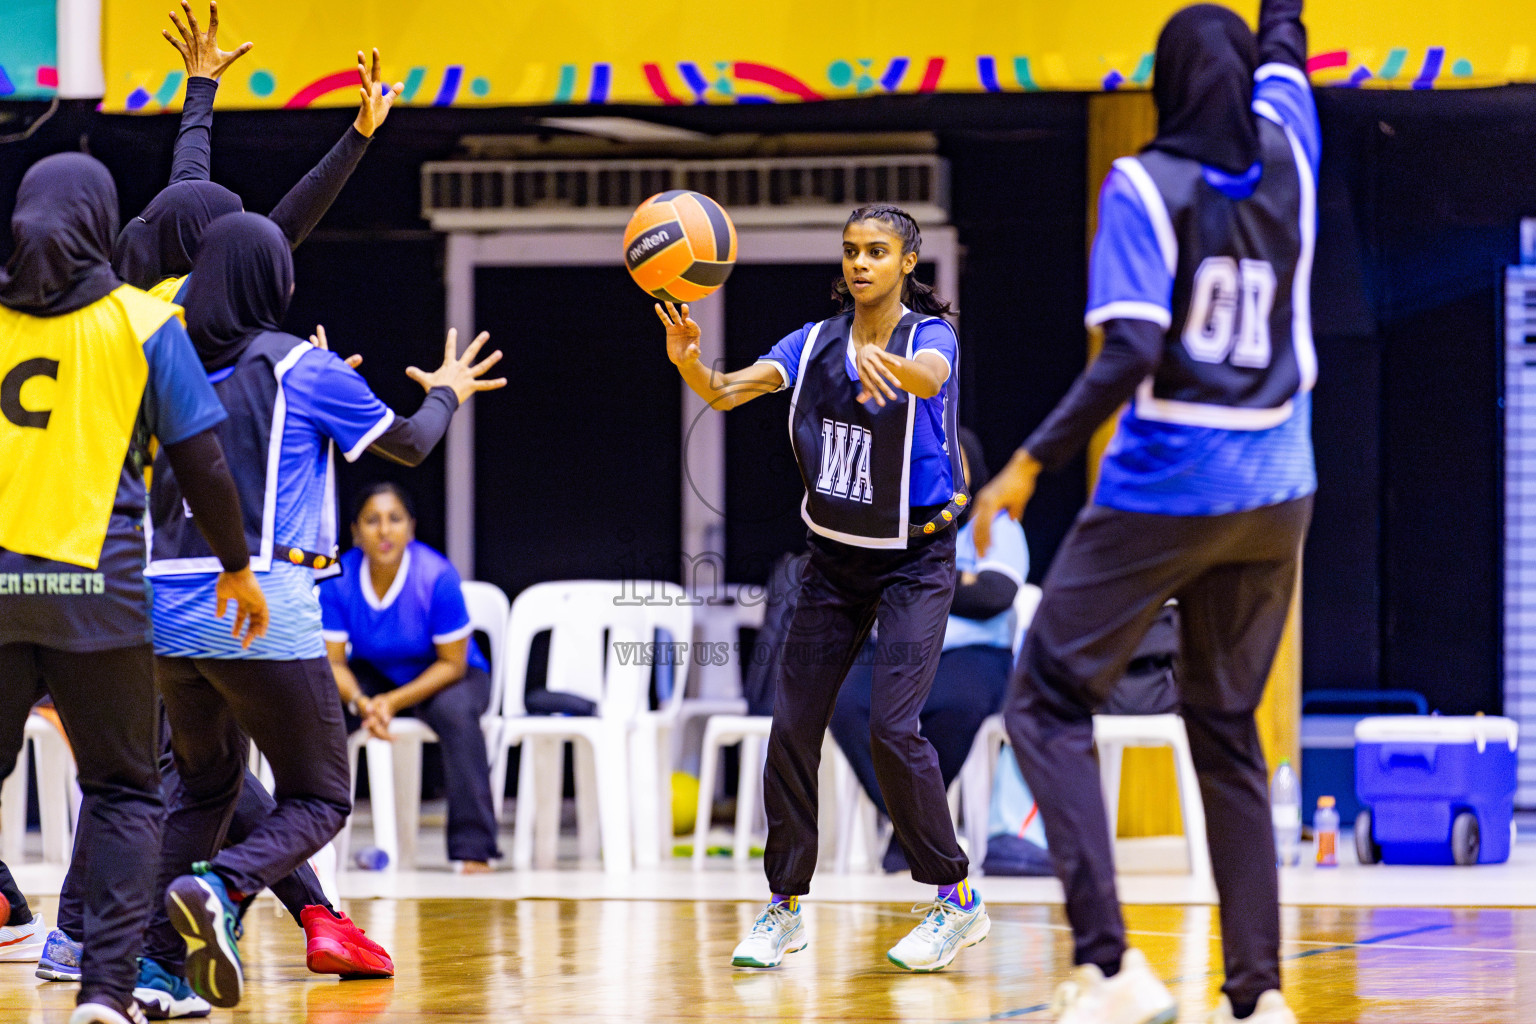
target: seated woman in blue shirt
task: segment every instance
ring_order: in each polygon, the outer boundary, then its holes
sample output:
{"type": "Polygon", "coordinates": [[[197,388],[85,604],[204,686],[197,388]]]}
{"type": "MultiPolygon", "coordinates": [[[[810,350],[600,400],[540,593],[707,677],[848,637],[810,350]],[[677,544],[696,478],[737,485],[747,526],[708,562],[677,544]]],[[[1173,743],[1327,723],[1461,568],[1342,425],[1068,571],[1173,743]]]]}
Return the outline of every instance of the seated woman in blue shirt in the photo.
{"type": "MultiPolygon", "coordinates": [[[[992,546],[983,559],[976,555],[973,523],[967,513],[957,536],[955,562],[958,576],[934,683],[919,715],[922,733],[935,749],[944,786],[948,787],[959,774],[983,721],[1001,708],[1013,662],[1014,617],[1011,604],[1028,575],[1028,553],[1021,525],[1002,513],[993,522],[992,546]]],[[[838,694],[830,729],[865,790],[883,814],[887,810],[876,779],[871,741],[871,715],[874,643],[869,644],[851,670],[838,694]]],[[[979,438],[970,429],[960,428],[959,435],[967,488],[974,493],[988,481],[979,438]]],[[[886,871],[905,871],[908,863],[894,834],[882,863],[886,871]]]]}
{"type": "Polygon", "coordinates": [[[408,494],[392,483],[377,483],[364,490],[356,503],[352,524],[354,547],[341,556],[342,575],[322,581],[320,596],[327,652],[341,697],[350,710],[349,723],[355,728],[360,720],[373,736],[388,739],[390,719],[408,711],[436,732],[441,745],[448,802],[447,854],[466,874],[491,871],[489,862],[500,857],[490,786],[487,749],[480,723],[492,697],[489,665],[475,643],[458,573],[442,554],[414,538],[414,509],[408,494]]]}

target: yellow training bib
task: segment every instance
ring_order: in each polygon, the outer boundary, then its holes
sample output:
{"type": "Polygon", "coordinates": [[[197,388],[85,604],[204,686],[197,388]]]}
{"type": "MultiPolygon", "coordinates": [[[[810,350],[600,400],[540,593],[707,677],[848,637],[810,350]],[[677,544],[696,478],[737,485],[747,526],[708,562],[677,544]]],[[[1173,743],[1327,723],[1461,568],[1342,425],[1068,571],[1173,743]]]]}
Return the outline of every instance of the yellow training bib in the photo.
{"type": "Polygon", "coordinates": [[[143,343],[181,309],[124,284],[102,300],[74,312],[54,317],[31,316],[0,307],[0,548],[96,569],[121,475],[149,376],[143,343]]]}
{"type": "Polygon", "coordinates": [[[148,294],[165,301],[174,303],[176,296],[188,276],[184,276],[165,278],[148,289],[148,294]]]}

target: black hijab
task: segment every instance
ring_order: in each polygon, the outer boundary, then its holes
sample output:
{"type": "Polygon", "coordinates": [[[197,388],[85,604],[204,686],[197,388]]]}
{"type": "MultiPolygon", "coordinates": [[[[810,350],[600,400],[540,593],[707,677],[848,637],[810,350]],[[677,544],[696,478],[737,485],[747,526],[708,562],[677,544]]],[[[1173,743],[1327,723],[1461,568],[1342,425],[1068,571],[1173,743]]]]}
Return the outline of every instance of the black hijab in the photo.
{"type": "Polygon", "coordinates": [[[183,276],[191,272],[202,233],[214,219],[242,210],[242,202],[235,193],[209,180],[175,182],[159,192],[139,216],[132,219],[117,237],[112,256],[113,267],[125,282],[146,290],[165,278],[183,276]]]}
{"type": "Polygon", "coordinates": [[[84,153],[63,153],[44,158],[27,171],[18,189],[11,225],[15,248],[0,277],[0,305],[34,316],[55,316],[75,311],[100,300],[120,285],[110,266],[111,241],[118,227],[118,204],[115,186],[105,165],[84,153]]]}
{"type": "Polygon", "coordinates": [[[1168,20],[1157,42],[1152,90],[1159,116],[1158,134],[1149,147],[1192,159],[1235,175],[1243,174],[1257,161],[1260,153],[1256,120],[1251,110],[1254,72],[1257,64],[1257,42],[1247,23],[1232,10],[1212,4],[1198,4],[1179,11],[1168,20]]]}
{"type": "Polygon", "coordinates": [[[212,372],[234,363],[252,339],[264,332],[279,332],[293,291],[294,276],[291,252],[286,237],[277,225],[264,216],[245,212],[226,215],[213,222],[202,235],[198,256],[188,285],[185,305],[188,329],[205,370],[212,372]]]}

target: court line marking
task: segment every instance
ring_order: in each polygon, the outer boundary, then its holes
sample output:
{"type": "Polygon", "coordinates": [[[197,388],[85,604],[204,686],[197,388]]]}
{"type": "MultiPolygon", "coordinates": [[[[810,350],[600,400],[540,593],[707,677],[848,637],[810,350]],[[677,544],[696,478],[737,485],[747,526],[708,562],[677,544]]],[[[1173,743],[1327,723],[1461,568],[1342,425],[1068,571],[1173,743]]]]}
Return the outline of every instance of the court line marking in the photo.
{"type": "MultiPolygon", "coordinates": [[[[1307,950],[1279,958],[1281,963],[1307,958],[1327,953],[1374,945],[1414,935],[1451,928],[1452,924],[1442,923],[1421,926],[1383,934],[1350,943],[1341,943],[1317,949],[1307,950]]],[[[1000,1012],[987,1017],[958,1021],[953,1024],[986,1024],[993,1021],[1012,1020],[1049,1010],[1051,1003],[1042,1003],[1031,1006],[1000,1012]]],[[[1178,977],[1164,980],[1169,986],[1216,977],[1217,971],[1211,971],[1202,976],[1178,977]]]]}

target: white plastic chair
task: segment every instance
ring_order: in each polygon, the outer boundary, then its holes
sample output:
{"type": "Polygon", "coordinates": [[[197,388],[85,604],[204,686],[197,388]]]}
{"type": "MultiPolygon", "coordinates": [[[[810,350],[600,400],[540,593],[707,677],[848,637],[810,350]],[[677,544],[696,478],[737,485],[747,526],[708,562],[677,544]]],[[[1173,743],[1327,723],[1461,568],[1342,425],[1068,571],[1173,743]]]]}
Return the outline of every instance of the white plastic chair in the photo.
{"type": "MultiPolygon", "coordinates": [[[[739,866],[750,860],[752,835],[762,812],[761,789],[766,742],[771,731],[772,716],[718,715],[708,718],[701,755],[700,783],[692,851],[692,868],[701,870],[705,862],[720,752],[726,747],[741,744],[732,849],[732,861],[739,866]]],[[[818,804],[819,858],[837,860],[841,839],[838,828],[841,791],[844,777],[851,777],[853,772],[829,732],[825,734],[818,776],[818,804]]]]}
{"type": "Polygon", "coordinates": [[[669,853],[672,834],[672,735],[678,726],[693,663],[694,602],[679,585],[662,581],[649,581],[643,604],[637,611],[643,616],[642,637],[644,642],[658,641],[664,632],[677,655],[672,661],[672,689],[658,709],[649,711],[643,698],[629,735],[631,766],[631,804],[635,863],[640,866],[655,866],[669,853]]]}
{"type": "MultiPolygon", "coordinates": [[[[520,593],[512,605],[504,646],[507,669],[499,737],[492,763],[492,784],[499,817],[510,748],[522,745],[512,856],[514,867],[527,868],[534,863],[536,838],[540,864],[553,863],[557,849],[564,743],[571,742],[575,751],[578,823],[582,857],[595,855],[600,847],[606,872],[628,873],[633,867],[631,800],[631,732],[647,709],[651,665],[636,655],[654,636],[657,608],[636,597],[634,581],[569,581],[537,584],[520,593]],[[554,691],[578,695],[596,703],[598,712],[591,716],[529,716],[523,701],[529,652],[535,634],[550,631],[548,687],[554,691]]],[[[659,793],[659,787],[646,783],[646,791],[659,793]]]]}
{"type": "Polygon", "coordinates": [[[27,749],[30,745],[37,763],[39,807],[44,863],[67,865],[70,861],[81,800],[76,765],[68,744],[61,732],[47,718],[29,713],[24,729],[24,740],[14,771],[0,785],[0,851],[5,862],[13,865],[22,863],[26,825],[28,768],[27,749]]]}
{"type": "MultiPolygon", "coordinates": [[[[419,825],[422,745],[439,739],[430,727],[412,716],[391,719],[388,741],[371,736],[365,727],[357,730],[348,739],[349,772],[355,792],[359,750],[366,751],[369,771],[370,801],[376,846],[389,856],[388,868],[416,866],[419,825]]],[[[503,651],[510,604],[504,592],[494,584],[478,581],[463,581],[461,587],[473,632],[484,632],[491,642],[491,699],[480,721],[489,753],[493,758],[500,725],[499,712],[504,684],[503,651]]],[[[350,852],[350,815],[341,837],[339,855],[344,864],[350,852]]]]}

